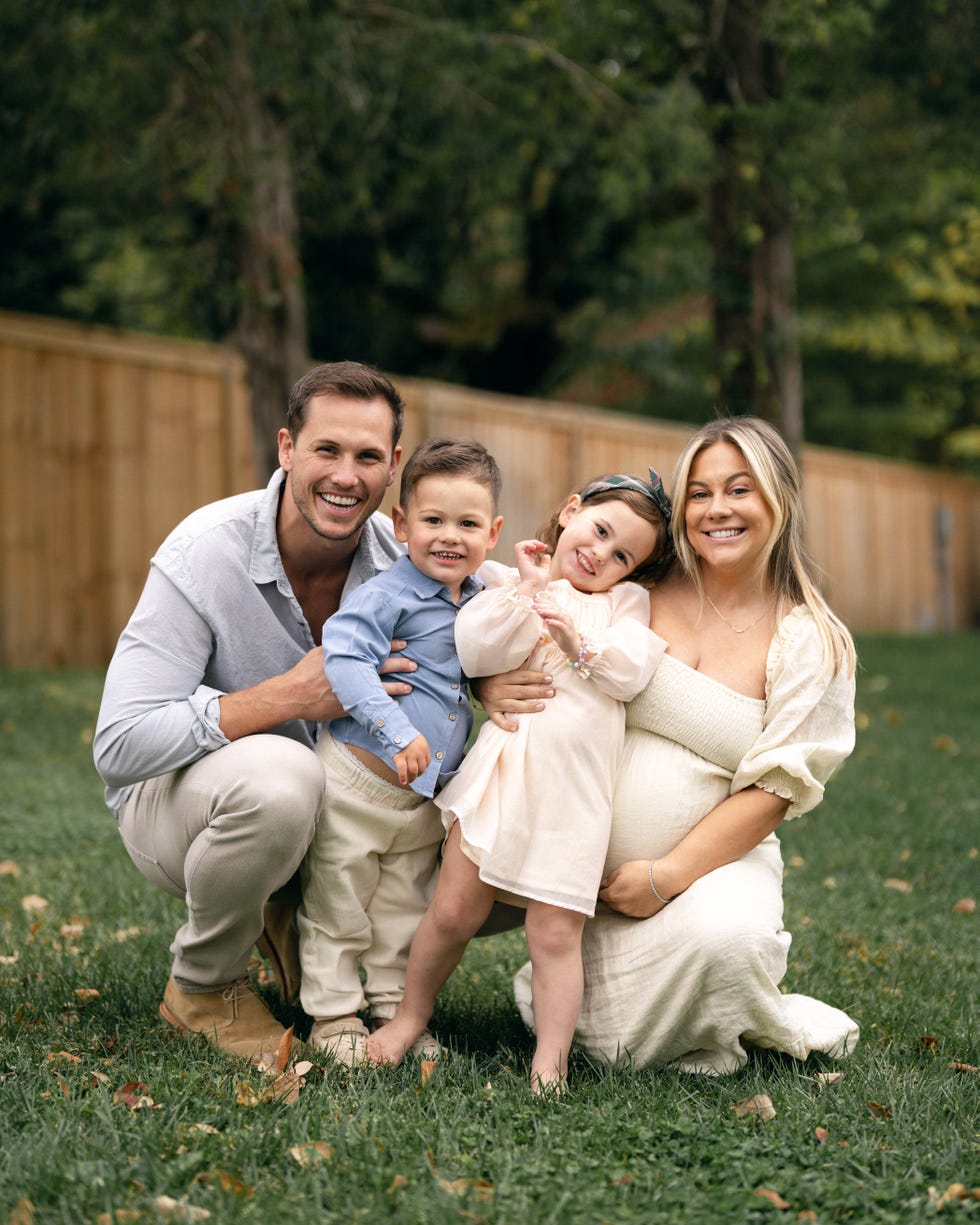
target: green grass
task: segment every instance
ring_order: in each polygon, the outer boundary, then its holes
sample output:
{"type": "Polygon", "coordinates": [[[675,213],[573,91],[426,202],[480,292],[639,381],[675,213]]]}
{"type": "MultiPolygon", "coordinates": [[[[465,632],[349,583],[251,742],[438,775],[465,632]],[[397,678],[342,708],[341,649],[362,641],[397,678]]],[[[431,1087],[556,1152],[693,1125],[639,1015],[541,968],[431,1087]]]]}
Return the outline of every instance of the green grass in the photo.
{"type": "MultiPolygon", "coordinates": [[[[423,1087],[417,1069],[311,1072],[295,1103],[238,1104],[242,1083],[261,1093],[263,1076],[190,1043],[156,1019],[180,905],[145,883],[122,851],[90,762],[90,739],[102,681],[98,673],[0,673],[0,859],[20,868],[0,876],[0,1222],[158,1221],[154,1203],[162,1195],[208,1210],[211,1222],[671,1222],[796,1220],[918,1222],[936,1215],[936,1197],[955,1183],[977,1186],[977,1073],[949,1067],[980,1064],[975,1031],[977,916],[953,912],[956,901],[978,894],[980,638],[959,636],[863,639],[858,747],[817,812],[783,830],[787,926],[795,934],[786,989],[813,994],[848,1010],[862,1025],[862,1040],[835,1087],[822,1087],[815,1074],[834,1065],[756,1052],[738,1075],[712,1079],[659,1070],[634,1073],[573,1061],[573,1091],[558,1103],[533,1100],[525,1085],[530,1044],[511,1002],[508,978],[524,957],[522,935],[513,933],[474,944],[441,999],[434,1026],[455,1052],[423,1087]],[[776,1118],[738,1117],[731,1107],[757,1093],[771,1097],[776,1118]],[[131,1110],[113,1094],[129,1081],[142,1081],[155,1106],[131,1110]],[[330,1159],[304,1168],[289,1154],[292,1147],[316,1141],[330,1145],[330,1159]],[[779,1193],[788,1210],[754,1194],[760,1187],[779,1193]],[[24,910],[30,894],[48,900],[43,912],[24,910]]],[[[980,1199],[944,1204],[943,1217],[978,1217],[980,1199]]]]}

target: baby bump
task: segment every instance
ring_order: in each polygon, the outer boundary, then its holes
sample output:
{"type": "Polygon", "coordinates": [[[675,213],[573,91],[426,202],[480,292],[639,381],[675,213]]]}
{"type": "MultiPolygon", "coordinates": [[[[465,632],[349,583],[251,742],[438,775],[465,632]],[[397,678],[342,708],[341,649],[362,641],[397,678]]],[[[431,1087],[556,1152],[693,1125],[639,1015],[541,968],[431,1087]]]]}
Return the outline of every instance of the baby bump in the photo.
{"type": "Polygon", "coordinates": [[[624,752],[614,791],[612,831],[606,863],[607,870],[629,860],[655,858],[671,850],[694,825],[729,794],[731,774],[673,741],[635,728],[626,731],[624,752]]]}

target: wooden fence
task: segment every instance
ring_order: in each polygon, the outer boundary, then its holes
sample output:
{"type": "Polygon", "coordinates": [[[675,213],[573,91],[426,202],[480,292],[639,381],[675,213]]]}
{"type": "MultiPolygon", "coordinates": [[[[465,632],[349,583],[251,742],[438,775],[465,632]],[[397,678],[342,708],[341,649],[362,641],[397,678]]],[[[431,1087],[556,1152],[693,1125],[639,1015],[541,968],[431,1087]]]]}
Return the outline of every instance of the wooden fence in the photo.
{"type": "MultiPolygon", "coordinates": [[[[149,558],[170,529],[194,507],[265,482],[256,471],[243,362],[230,347],[157,339],[0,312],[0,666],[102,666],[142,589],[149,558]]],[[[838,612],[856,630],[916,631],[973,626],[980,611],[980,482],[868,456],[808,446],[803,454],[810,549],[827,574],[827,592],[838,612]]],[[[576,484],[601,471],[657,469],[668,476],[690,428],[595,410],[484,393],[430,382],[400,379],[408,408],[404,447],[439,433],[480,438],[496,456],[504,473],[504,532],[495,556],[508,562],[513,543],[534,530],[542,517],[576,484]]]]}

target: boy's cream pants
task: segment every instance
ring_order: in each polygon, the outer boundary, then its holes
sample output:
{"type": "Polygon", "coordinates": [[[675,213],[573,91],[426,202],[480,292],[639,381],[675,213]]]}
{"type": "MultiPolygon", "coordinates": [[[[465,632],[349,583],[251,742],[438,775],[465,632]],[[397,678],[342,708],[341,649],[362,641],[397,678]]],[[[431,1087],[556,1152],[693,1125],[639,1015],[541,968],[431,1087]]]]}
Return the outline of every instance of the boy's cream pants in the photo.
{"type": "Polygon", "coordinates": [[[435,803],[374,775],[329,735],[322,735],[316,750],[326,774],[325,810],[301,869],[303,901],[298,913],[302,974],[301,1001],[304,1011],[314,1018],[334,1018],[357,1013],[367,1004],[375,1017],[392,1017],[403,994],[408,951],[417,926],[432,897],[436,880],[439,849],[445,832],[435,803]],[[365,975],[363,987],[358,970],[359,960],[365,975]]]}

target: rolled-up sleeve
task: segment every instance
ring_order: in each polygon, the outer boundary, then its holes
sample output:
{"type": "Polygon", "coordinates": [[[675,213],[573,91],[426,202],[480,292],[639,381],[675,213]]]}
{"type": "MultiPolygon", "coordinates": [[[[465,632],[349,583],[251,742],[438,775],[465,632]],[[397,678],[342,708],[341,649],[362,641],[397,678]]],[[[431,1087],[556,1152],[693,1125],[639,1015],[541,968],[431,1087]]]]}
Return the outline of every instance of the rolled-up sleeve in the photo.
{"type": "Polygon", "coordinates": [[[136,609],[119,641],[108,670],[93,746],[96,768],[108,788],[122,788],[183,766],[228,743],[220,728],[218,702],[222,692],[201,683],[213,647],[212,628],[173,583],[153,565],[136,609]]]}
{"type": "Polygon", "coordinates": [[[824,667],[822,644],[813,618],[804,609],[796,609],[780,624],[778,645],[771,655],[767,672],[766,710],[762,734],[742,760],[732,781],[732,793],[754,785],[790,801],[787,818],[799,816],[814,808],[822,800],[826,784],[853,749],[855,740],[854,708],[855,682],[846,665],[829,670],[824,667]]]}
{"type": "Polygon", "coordinates": [[[328,620],[323,631],[324,665],[332,690],[349,716],[380,742],[390,760],[420,734],[384,687],[378,671],[391,652],[391,643],[398,620],[399,610],[390,599],[377,593],[377,588],[369,586],[358,590],[343,607],[328,620]]]}

